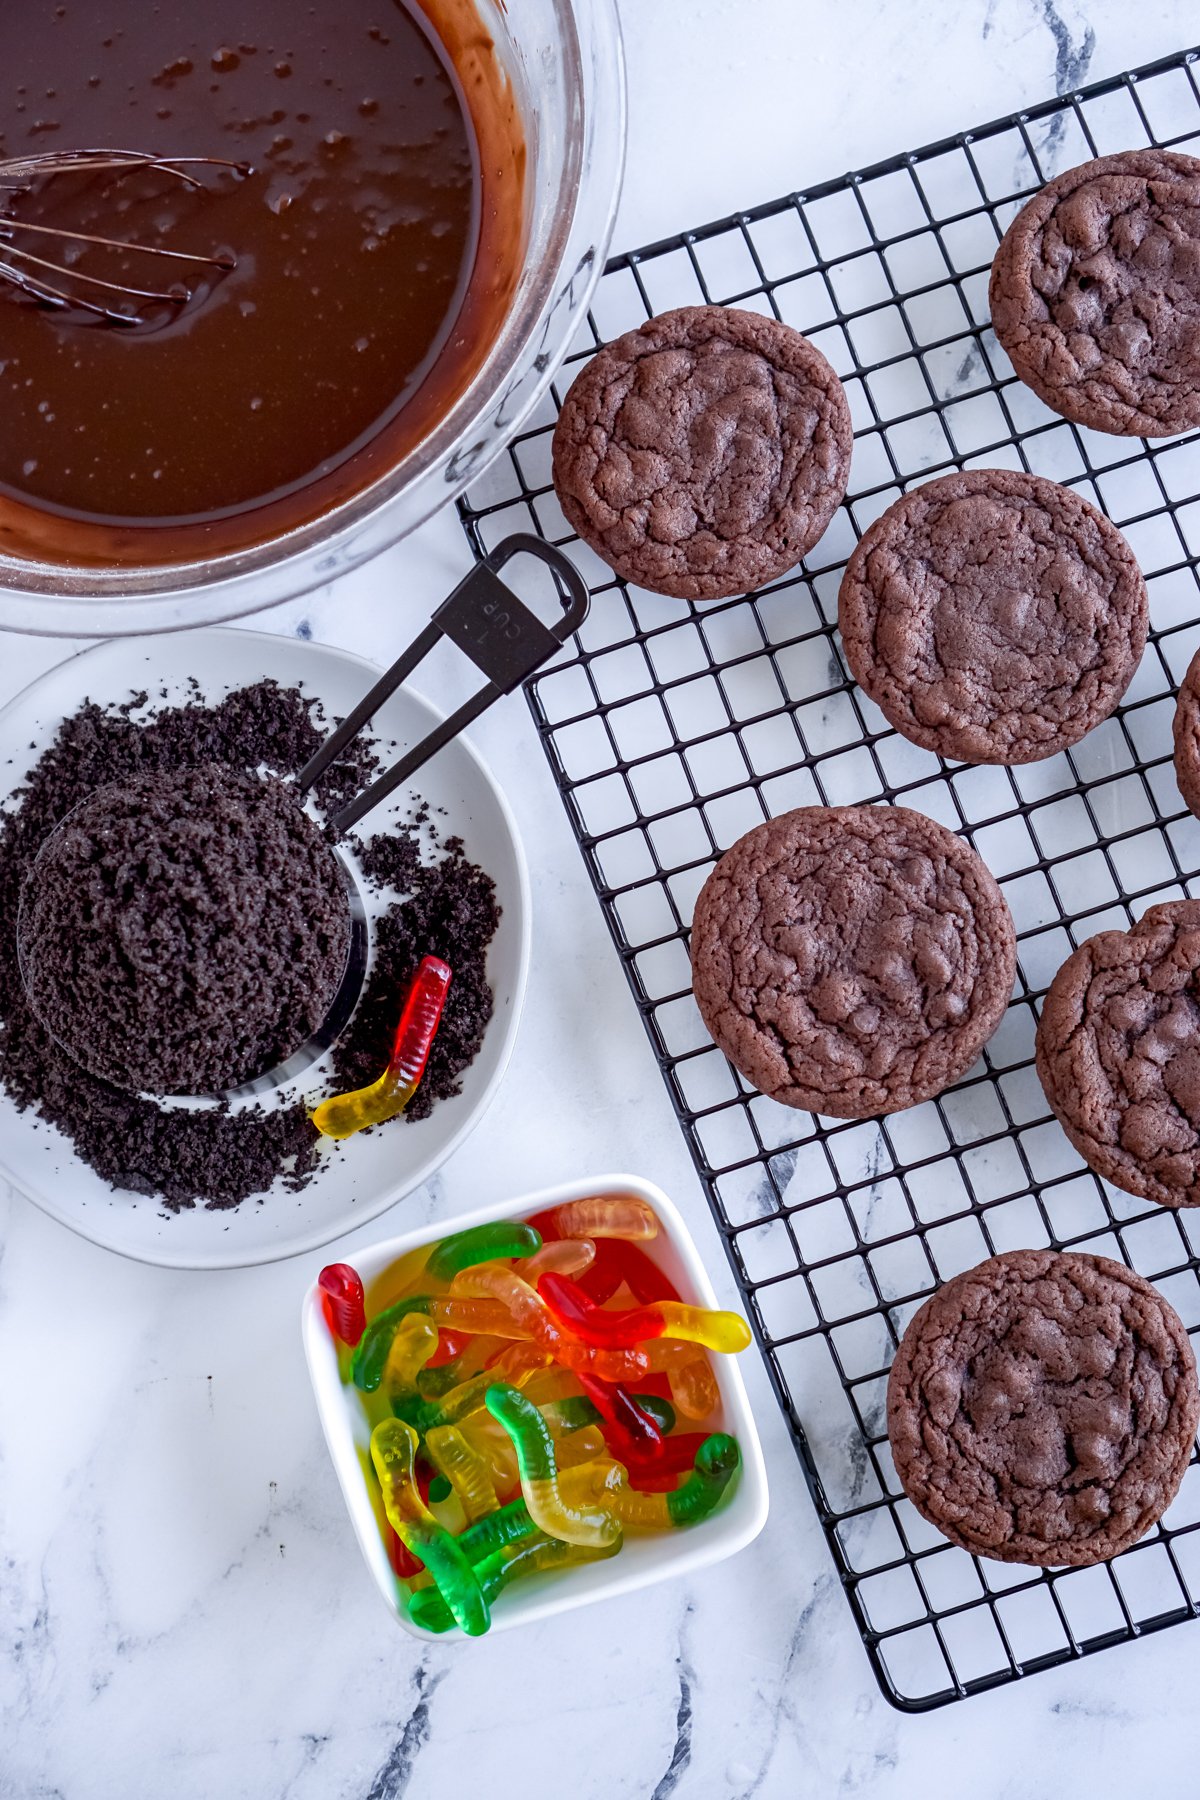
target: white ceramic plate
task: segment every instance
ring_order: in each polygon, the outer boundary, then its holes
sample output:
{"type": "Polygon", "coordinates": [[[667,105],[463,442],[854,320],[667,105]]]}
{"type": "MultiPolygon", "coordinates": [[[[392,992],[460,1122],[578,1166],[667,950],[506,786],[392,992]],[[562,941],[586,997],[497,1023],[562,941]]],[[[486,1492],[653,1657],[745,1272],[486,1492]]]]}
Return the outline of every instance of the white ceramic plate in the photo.
{"type": "MultiPolygon", "coordinates": [[[[760,1533],[768,1515],[768,1489],[761,1445],[735,1356],[711,1356],[720,1392],[720,1411],[704,1429],[727,1431],[737,1437],[743,1462],[732,1496],[708,1518],[686,1529],[644,1536],[630,1534],[616,1557],[515,1582],[496,1602],[491,1633],[542,1619],[596,1600],[631,1592],[718,1563],[749,1545],[760,1533]]],[[[319,1416],[358,1542],[385,1604],[401,1627],[420,1638],[438,1637],[408,1619],[399,1582],[392,1570],[376,1521],[360,1457],[370,1444],[369,1425],[357,1391],[341,1382],[334,1343],[326,1324],[315,1270],[302,1305],[302,1337],[319,1416]]],[[[636,1177],[620,1173],[587,1179],[504,1202],[354,1252],[353,1264],[367,1286],[402,1255],[471,1227],[498,1219],[521,1218],[562,1203],[601,1193],[632,1193],[653,1207],[661,1228],[652,1253],[685,1300],[710,1309],[719,1305],[711,1281],[680,1212],[660,1189],[636,1177]]],[[[437,1640],[467,1642],[462,1633],[453,1630],[437,1640]]]]}
{"type": "MultiPolygon", "coordinates": [[[[444,813],[438,829],[463,837],[466,853],[493,877],[503,914],[487,960],[496,1009],[477,1060],[463,1075],[462,1094],[437,1105],[429,1118],[357,1136],[325,1156],[312,1182],[296,1195],[277,1182],[260,1204],[254,1196],[234,1210],[195,1209],[172,1216],[155,1200],[110,1189],[74,1153],[68,1140],[0,1093],[0,1173],[51,1215],[99,1245],[140,1260],[175,1268],[218,1269],[262,1263],[313,1250],[381,1213],[428,1178],[474,1127],[494,1095],[512,1051],[531,955],[528,873],[510,809],[477,754],[461,737],[426,765],[407,794],[403,790],[364,821],[363,830],[378,830],[407,811],[414,791],[444,813]]],[[[207,701],[268,676],[320,699],[328,716],[344,716],[376,679],[379,669],[359,656],[314,643],[239,630],[209,629],[180,635],[106,642],[73,657],[35,681],[0,711],[0,759],[7,793],[15,789],[52,739],[59,724],[88,698],[102,704],[124,701],[141,689],[182,701],[193,676],[207,701]]],[[[424,736],[440,716],[422,697],[404,689],[384,703],[373,721],[377,737],[407,746],[424,736]]],[[[322,1063],[303,1077],[302,1087],[321,1079],[322,1063]]]]}

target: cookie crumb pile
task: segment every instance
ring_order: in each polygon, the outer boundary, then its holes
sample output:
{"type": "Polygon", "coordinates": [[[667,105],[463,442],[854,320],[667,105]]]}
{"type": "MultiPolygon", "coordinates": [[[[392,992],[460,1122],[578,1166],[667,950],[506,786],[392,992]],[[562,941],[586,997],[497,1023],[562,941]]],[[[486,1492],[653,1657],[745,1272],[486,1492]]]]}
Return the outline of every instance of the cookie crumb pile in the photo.
{"type": "Polygon", "coordinates": [[[174,772],[154,771],[100,789],[77,807],[47,841],[26,878],[20,904],[18,950],[30,1003],[49,1032],[91,1073],[133,1093],[202,1095],[237,1087],[284,1061],[309,1038],[325,1018],[345,969],[350,937],[349,897],[335,857],[321,831],[283,782],[212,763],[174,772]]]}
{"type": "MultiPolygon", "coordinates": [[[[319,1138],[302,1103],[191,1111],[160,1105],[87,1072],[49,1033],[28,1002],[17,950],[20,896],[28,871],[55,826],[98,789],[213,765],[244,775],[266,769],[279,779],[297,774],[325,739],[327,723],[318,704],[296,689],[264,679],[208,705],[199,694],[180,706],[142,694],[107,710],[90,701],[65,720],[0,819],[0,1084],[20,1110],[30,1110],[69,1139],[76,1155],[115,1189],[154,1197],[172,1212],[196,1206],[225,1209],[266,1193],[278,1179],[297,1191],[311,1180],[319,1164],[319,1138]]],[[[426,1117],[436,1103],[459,1092],[462,1074],[479,1050],[493,1008],[485,957],[500,916],[491,878],[468,859],[458,838],[442,840],[426,808],[420,806],[410,821],[362,845],[364,877],[388,902],[377,921],[376,954],[366,990],[339,1047],[334,1080],[385,1066],[400,993],[423,953],[441,955],[455,967],[454,989],[417,1098],[401,1119],[426,1117]]],[[[316,783],[314,798],[329,815],[359,792],[379,766],[371,747],[356,739],[316,783]]]]}

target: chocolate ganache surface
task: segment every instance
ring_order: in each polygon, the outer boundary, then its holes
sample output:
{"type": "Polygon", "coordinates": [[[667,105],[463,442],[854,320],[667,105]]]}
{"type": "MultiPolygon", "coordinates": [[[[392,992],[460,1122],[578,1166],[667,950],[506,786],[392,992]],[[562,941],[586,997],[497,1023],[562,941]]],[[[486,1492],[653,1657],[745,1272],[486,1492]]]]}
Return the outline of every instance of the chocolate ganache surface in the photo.
{"type": "Polygon", "coordinates": [[[196,168],[197,188],[157,171],[55,174],[0,204],[0,239],[114,281],[155,289],[182,279],[193,296],[186,304],[140,303],[136,323],[114,326],[77,306],[49,307],[0,282],[0,547],[52,558],[145,563],[238,550],[320,515],[391,467],[450,409],[485,355],[518,273],[522,150],[515,106],[500,125],[486,93],[467,92],[430,16],[400,0],[203,0],[28,0],[0,10],[0,158],[109,146],[164,156],[222,158],[238,168],[196,168]],[[28,233],[37,224],[233,259],[233,268],[180,265],[28,233]],[[494,153],[507,130],[510,156],[494,153]]]}

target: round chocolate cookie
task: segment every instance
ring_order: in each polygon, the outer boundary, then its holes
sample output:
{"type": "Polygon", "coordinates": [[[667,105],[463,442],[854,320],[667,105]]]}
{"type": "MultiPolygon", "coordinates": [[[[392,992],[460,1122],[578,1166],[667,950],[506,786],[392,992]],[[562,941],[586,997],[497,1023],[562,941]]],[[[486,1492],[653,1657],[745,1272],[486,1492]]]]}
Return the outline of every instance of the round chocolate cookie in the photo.
{"type": "Polygon", "coordinates": [[[837,1117],[864,1118],[908,1108],[941,1092],[968,1069],[998,1024],[1011,998],[1015,971],[1015,935],[1008,907],[993,876],[970,846],[932,819],[903,807],[801,808],[750,831],[721,858],[699,894],[690,937],[694,993],[705,1023],[719,1047],[758,1090],[786,1104],[837,1117]]]}
{"type": "Polygon", "coordinates": [[[867,530],[847,565],[838,600],[843,647],[855,678],[904,737],[944,757],[976,763],[1023,763],[1045,758],[1075,743],[1113,711],[1133,676],[1145,645],[1149,613],[1145,585],[1131,548],[1104,515],[1070,490],[1037,476],[1005,470],[973,470],[944,476],[904,495],[867,530]]]}
{"type": "Polygon", "coordinates": [[[1070,1139],[1094,1171],[1126,1191],[1172,1207],[1200,1205],[1200,900],[1153,905],[1130,931],[1104,931],[1084,942],[1057,971],[1043,1004],[1037,1035],[1037,1070],[1049,1102],[1070,1139]]]}
{"type": "Polygon", "coordinates": [[[1086,1565],[1110,1558],[1142,1537],[1174,1499],[1192,1452],[1200,1409],[1195,1360],[1186,1330],[1172,1307],[1147,1281],[1116,1261],[1089,1254],[1017,1249],[991,1258],[950,1280],[919,1309],[905,1332],[890,1373],[887,1401],[888,1431],[897,1475],[914,1507],[951,1541],[981,1556],[1037,1566],[1086,1565]]]}
{"type": "Polygon", "coordinates": [[[158,1094],[205,1094],[234,1087],[284,1060],[310,1037],[328,1011],[345,969],[350,931],[348,898],[336,859],[321,833],[283,782],[210,764],[171,773],[147,774],[95,791],[47,840],[25,879],[17,925],[21,971],[31,1005],[48,1032],[89,1072],[123,1089],[158,1094]]]}
{"type": "Polygon", "coordinates": [[[1088,427],[1112,434],[1161,437],[1200,427],[1200,160],[1159,149],[1142,149],[1093,160],[1057,176],[1022,209],[1004,235],[993,264],[989,294],[993,326],[1018,375],[1053,410],[1088,427]]]}
{"type": "Polygon", "coordinates": [[[564,401],[553,439],[553,481],[570,526],[623,578],[641,587],[691,601],[733,596],[782,576],[819,540],[846,489],[853,431],[842,385],[823,355],[800,333],[773,318],[716,305],[668,311],[602,349],[576,378],[564,401]]]}
{"type": "Polygon", "coordinates": [[[1174,765],[1177,782],[1184,801],[1193,814],[1200,818],[1200,650],[1191,661],[1178,693],[1174,721],[1174,765]]]}

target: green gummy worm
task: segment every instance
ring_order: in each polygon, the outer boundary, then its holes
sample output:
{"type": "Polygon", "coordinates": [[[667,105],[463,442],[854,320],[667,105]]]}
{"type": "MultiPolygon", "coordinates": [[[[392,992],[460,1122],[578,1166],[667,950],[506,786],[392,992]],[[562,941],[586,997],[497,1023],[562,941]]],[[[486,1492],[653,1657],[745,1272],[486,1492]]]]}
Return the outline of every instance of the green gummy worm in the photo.
{"type": "Polygon", "coordinates": [[[373,1392],[379,1388],[395,1334],[403,1318],[410,1312],[429,1312],[430,1295],[417,1295],[403,1298],[377,1315],[370,1321],[354,1354],[351,1366],[353,1384],[363,1392],[373,1392]]]}
{"type": "Polygon", "coordinates": [[[537,1529],[523,1498],[516,1498],[466,1529],[458,1540],[463,1551],[473,1563],[477,1563],[493,1553],[535,1533],[537,1529]]]}
{"type": "Polygon", "coordinates": [[[680,1488],[666,1495],[668,1511],[674,1525],[693,1524],[709,1516],[715,1509],[740,1465],[740,1452],[736,1439],[724,1433],[715,1433],[708,1437],[697,1452],[692,1473],[680,1488]]]}
{"type": "Polygon", "coordinates": [[[474,1227],[442,1240],[433,1251],[426,1264],[426,1273],[437,1280],[448,1280],[462,1270],[480,1263],[497,1259],[521,1258],[531,1255],[541,1247],[543,1237],[535,1228],[518,1222],[498,1221],[474,1227]]]}

